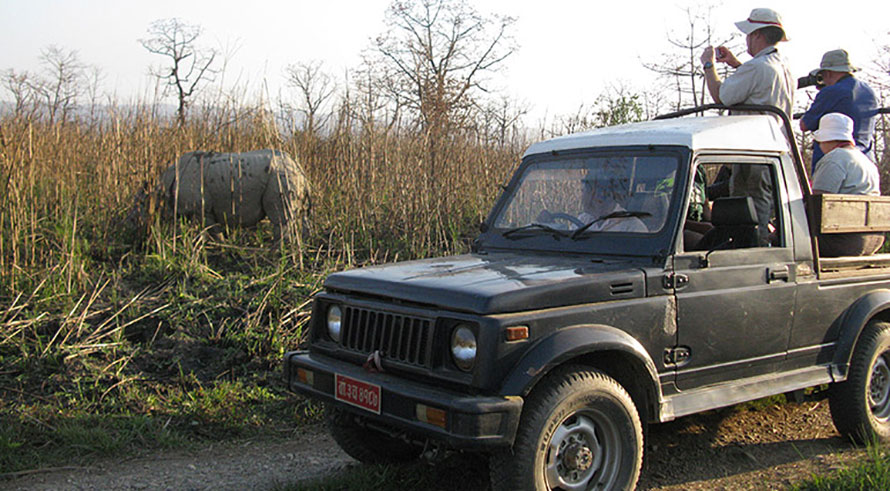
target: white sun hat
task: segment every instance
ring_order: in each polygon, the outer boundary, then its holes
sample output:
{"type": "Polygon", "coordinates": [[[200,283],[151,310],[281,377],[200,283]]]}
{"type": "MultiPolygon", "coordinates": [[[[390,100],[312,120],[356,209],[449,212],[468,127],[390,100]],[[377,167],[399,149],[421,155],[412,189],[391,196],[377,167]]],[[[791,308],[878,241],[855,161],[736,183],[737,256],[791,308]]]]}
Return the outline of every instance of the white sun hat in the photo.
{"type": "Polygon", "coordinates": [[[819,122],[819,127],[813,134],[814,138],[817,142],[840,141],[845,141],[854,142],[853,137],[854,121],[849,117],[841,113],[830,113],[823,116],[819,122]]]}
{"type": "Polygon", "coordinates": [[[747,20],[734,23],[738,29],[747,35],[759,29],[767,27],[777,27],[781,29],[783,33],[783,37],[781,41],[788,41],[787,35],[781,21],[781,16],[774,10],[766,8],[754,8],[751,12],[747,20]]]}

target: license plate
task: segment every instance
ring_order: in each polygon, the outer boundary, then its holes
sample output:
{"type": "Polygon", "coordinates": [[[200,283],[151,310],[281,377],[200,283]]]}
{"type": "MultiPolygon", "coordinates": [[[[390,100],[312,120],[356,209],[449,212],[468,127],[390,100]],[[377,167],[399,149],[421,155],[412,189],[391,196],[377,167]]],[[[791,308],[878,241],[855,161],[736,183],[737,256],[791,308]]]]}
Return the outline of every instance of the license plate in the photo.
{"type": "Polygon", "coordinates": [[[363,382],[340,374],[335,374],[335,399],[349,404],[375,413],[380,415],[380,386],[363,382]]]}

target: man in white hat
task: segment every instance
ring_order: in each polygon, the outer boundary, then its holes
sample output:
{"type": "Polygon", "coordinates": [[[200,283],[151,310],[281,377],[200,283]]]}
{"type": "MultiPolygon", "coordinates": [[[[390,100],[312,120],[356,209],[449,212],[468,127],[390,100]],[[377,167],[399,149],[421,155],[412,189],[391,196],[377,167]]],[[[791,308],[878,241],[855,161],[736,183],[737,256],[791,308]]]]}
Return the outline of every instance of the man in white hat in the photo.
{"type": "MultiPolygon", "coordinates": [[[[849,116],[854,122],[853,134],[854,142],[857,148],[874,160],[874,137],[876,113],[878,104],[874,91],[865,83],[852,76],[859,69],[851,64],[848,53],[842,49],[825,52],[817,70],[826,87],[819,91],[810,107],[800,120],[801,131],[810,131],[818,129],[820,118],[829,113],[836,112],[849,116]]],[[[813,147],[812,164],[815,165],[823,155],[819,145],[814,143],[813,147]]]]}
{"type": "Polygon", "coordinates": [[[710,46],[706,48],[701,56],[708,90],[714,101],[725,105],[748,104],[770,105],[780,108],[791,118],[795,82],[788,69],[786,61],[778,52],[777,44],[782,41],[788,41],[779,14],[771,9],[758,8],[753,10],[747,19],[736,23],[739,30],[746,34],[747,51],[753,58],[743,64],[724,46],[716,47],[710,46]],[[716,69],[715,62],[725,63],[737,70],[722,81],[716,69]]]}
{"type": "MultiPolygon", "coordinates": [[[[815,194],[835,194],[880,195],[879,173],[875,164],[854,145],[853,138],[854,121],[849,117],[840,113],[828,113],[819,120],[819,129],[814,132],[814,137],[824,155],[816,164],[813,176],[812,188],[815,194]]],[[[866,255],[874,253],[883,244],[884,234],[860,234],[828,234],[819,236],[820,255],[828,257],[866,255]]]]}

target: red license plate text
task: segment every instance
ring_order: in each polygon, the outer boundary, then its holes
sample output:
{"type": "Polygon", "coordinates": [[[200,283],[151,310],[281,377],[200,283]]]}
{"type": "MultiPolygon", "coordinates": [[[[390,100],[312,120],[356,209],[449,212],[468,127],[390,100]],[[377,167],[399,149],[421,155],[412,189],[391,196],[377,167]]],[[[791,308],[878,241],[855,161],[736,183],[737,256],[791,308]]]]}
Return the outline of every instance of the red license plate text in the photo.
{"type": "Polygon", "coordinates": [[[363,382],[340,374],[335,374],[335,399],[364,409],[380,415],[380,386],[363,382]]]}

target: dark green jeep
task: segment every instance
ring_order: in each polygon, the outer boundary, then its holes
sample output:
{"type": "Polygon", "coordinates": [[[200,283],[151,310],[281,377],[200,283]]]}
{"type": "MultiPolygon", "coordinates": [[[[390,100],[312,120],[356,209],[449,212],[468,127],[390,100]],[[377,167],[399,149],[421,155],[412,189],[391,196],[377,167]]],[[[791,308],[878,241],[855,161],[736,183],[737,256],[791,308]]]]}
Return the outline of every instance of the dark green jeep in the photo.
{"type": "Polygon", "coordinates": [[[471,254],[368,267],[330,275],[314,303],[307,351],[289,352],[284,359],[289,388],[327,403],[329,428],[345,451],[362,462],[389,462],[416,458],[425,452],[454,449],[489,453],[493,489],[631,489],[639,479],[646,425],[749,400],[828,384],[832,416],[840,432],[858,439],[890,438],[890,259],[882,255],[850,258],[818,258],[818,234],[888,230],[890,203],[881,197],[813,196],[785,119],[762,115],[681,117],[608,128],[534,143],[486,221],[471,254]]]}

